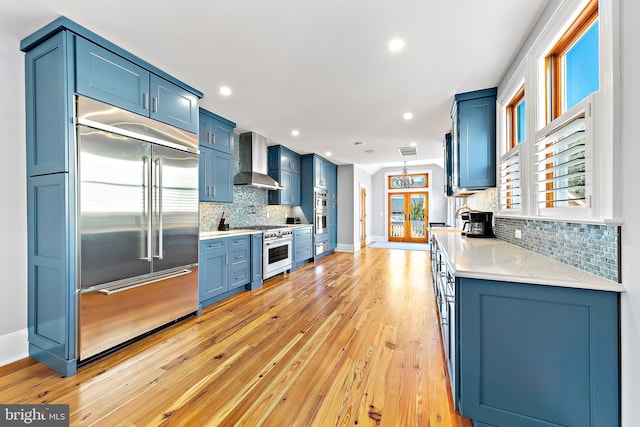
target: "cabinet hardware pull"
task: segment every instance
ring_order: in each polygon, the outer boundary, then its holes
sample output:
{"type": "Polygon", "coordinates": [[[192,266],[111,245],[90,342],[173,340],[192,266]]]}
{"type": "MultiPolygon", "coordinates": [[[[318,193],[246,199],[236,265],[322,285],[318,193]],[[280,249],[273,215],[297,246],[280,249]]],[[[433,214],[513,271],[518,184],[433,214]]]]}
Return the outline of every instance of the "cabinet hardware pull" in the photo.
{"type": "Polygon", "coordinates": [[[149,93],[144,93],[143,96],[143,109],[148,110],[149,108],[149,93]]]}
{"type": "Polygon", "coordinates": [[[143,279],[118,285],[111,287],[102,289],[97,292],[107,295],[110,295],[154,283],[161,281],[170,279],[182,276],[188,274],[192,273],[192,270],[185,269],[176,272],[165,274],[149,279],[143,279]]]}
{"type": "Polygon", "coordinates": [[[157,97],[153,97],[153,112],[156,113],[158,112],[158,99],[157,97]]]}

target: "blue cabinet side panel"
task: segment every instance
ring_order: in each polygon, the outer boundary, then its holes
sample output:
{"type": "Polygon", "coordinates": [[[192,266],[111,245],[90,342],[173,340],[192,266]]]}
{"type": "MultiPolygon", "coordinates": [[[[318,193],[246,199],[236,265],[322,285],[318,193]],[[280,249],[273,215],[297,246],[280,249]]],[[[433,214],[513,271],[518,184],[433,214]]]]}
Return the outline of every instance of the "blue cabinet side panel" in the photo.
{"type": "Polygon", "coordinates": [[[76,37],[76,91],[81,94],[142,115],[148,116],[149,77],[150,75],[148,71],[80,37],[76,37]]]}
{"type": "Polygon", "coordinates": [[[32,356],[38,356],[37,360],[53,360],[55,364],[50,366],[64,375],[75,369],[75,307],[74,278],[70,264],[73,245],[70,235],[72,213],[67,209],[69,190],[67,184],[68,174],[59,173],[28,178],[28,210],[29,214],[28,259],[28,286],[29,290],[28,311],[28,327],[30,347],[33,351],[32,356]]]}
{"type": "Polygon", "coordinates": [[[475,280],[462,278],[459,285],[461,413],[465,416],[497,426],[557,426],[618,425],[619,416],[618,411],[618,306],[617,295],[613,293],[545,286],[475,280]]]}
{"type": "Polygon", "coordinates": [[[260,233],[258,234],[253,234],[251,237],[251,283],[247,286],[251,289],[255,289],[261,286],[263,281],[262,279],[263,269],[262,271],[263,253],[263,247],[262,234],[260,233]]]}
{"type": "Polygon", "coordinates": [[[69,100],[69,68],[67,64],[69,45],[67,33],[61,33],[36,48],[28,52],[25,58],[26,100],[27,174],[29,176],[68,171],[71,156],[67,142],[68,137],[73,130],[73,122],[71,118],[71,112],[72,106],[69,100]]]}
{"type": "Polygon", "coordinates": [[[150,116],[155,119],[188,131],[194,133],[198,133],[198,120],[199,116],[198,103],[198,97],[176,85],[155,75],[151,74],[150,79],[151,107],[151,112],[150,116]]]}

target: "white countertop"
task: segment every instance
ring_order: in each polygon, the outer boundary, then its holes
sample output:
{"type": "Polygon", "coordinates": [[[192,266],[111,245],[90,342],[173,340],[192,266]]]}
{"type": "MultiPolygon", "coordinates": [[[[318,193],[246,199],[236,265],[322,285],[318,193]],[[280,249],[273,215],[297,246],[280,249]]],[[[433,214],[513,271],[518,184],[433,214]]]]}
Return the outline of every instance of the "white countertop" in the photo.
{"type": "Polygon", "coordinates": [[[490,280],[515,282],[618,292],[625,292],[624,287],[620,284],[600,277],[501,240],[493,238],[470,238],[461,236],[460,230],[450,229],[434,229],[433,233],[445,255],[448,264],[456,277],[461,277],[490,280]]]}
{"type": "MultiPolygon", "coordinates": [[[[200,240],[205,240],[226,237],[237,235],[254,234],[258,234],[263,232],[260,230],[237,228],[235,229],[231,229],[227,231],[220,231],[200,232],[200,240]]],[[[273,225],[273,228],[283,228],[312,227],[312,224],[284,224],[280,225],[273,225]]]]}
{"type": "Polygon", "coordinates": [[[259,230],[247,229],[232,229],[227,231],[222,231],[200,232],[200,240],[205,240],[226,237],[238,235],[257,234],[263,233],[259,230]]]}

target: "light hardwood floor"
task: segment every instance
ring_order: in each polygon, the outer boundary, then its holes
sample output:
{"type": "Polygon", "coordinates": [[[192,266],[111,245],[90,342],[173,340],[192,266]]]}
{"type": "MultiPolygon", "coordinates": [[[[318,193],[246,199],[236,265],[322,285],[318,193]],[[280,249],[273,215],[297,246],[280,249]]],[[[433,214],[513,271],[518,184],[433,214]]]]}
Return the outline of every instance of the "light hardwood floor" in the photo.
{"type": "Polygon", "coordinates": [[[457,415],[452,408],[430,275],[429,252],[365,248],[357,254],[335,253],[290,274],[269,279],[261,289],[242,293],[205,309],[202,317],[193,316],[114,353],[80,368],[76,376],[64,378],[28,358],[0,368],[0,403],[65,403],[70,405],[71,425],[127,426],[131,425],[292,426],[471,426],[471,422],[457,415]]]}

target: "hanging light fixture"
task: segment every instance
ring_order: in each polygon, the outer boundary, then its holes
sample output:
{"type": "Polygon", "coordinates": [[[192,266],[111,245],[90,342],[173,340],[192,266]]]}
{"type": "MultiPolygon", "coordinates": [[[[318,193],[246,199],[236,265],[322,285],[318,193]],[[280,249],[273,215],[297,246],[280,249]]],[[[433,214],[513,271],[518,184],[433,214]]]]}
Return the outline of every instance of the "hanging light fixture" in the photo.
{"type": "Polygon", "coordinates": [[[402,175],[398,180],[398,184],[400,188],[405,189],[411,188],[411,187],[413,183],[413,177],[409,175],[407,169],[406,162],[405,160],[402,175]]]}

